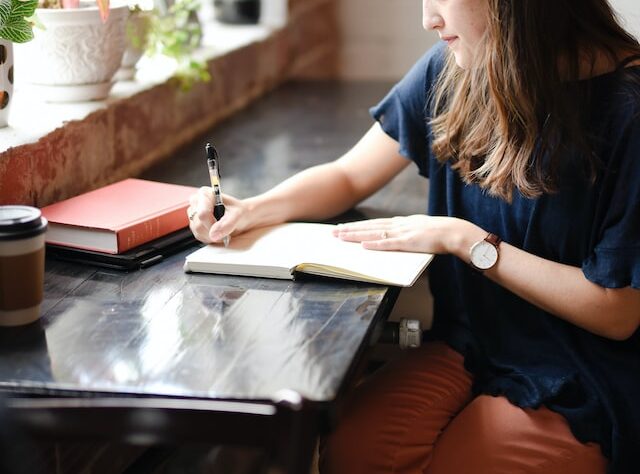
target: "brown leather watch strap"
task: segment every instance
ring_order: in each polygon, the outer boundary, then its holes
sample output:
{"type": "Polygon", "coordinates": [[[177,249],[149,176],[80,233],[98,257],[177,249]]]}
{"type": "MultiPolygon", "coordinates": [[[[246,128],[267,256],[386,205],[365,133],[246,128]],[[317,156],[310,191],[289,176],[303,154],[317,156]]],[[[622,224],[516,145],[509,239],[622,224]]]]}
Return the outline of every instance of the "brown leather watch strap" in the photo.
{"type": "Polygon", "coordinates": [[[483,239],[490,243],[496,247],[498,247],[501,242],[502,241],[500,237],[495,234],[491,233],[489,233],[485,239],[483,239]]]}

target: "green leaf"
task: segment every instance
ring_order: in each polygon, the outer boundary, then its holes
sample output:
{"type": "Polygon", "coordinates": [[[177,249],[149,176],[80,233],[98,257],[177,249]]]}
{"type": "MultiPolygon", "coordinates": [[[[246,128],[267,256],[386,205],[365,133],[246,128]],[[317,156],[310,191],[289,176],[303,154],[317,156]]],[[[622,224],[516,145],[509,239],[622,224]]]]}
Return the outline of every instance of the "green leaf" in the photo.
{"type": "Polygon", "coordinates": [[[29,17],[33,15],[38,4],[38,0],[29,0],[23,1],[19,0],[15,0],[12,2],[14,6],[12,16],[16,17],[25,18],[29,17]]]}
{"type": "Polygon", "coordinates": [[[195,19],[197,10],[200,4],[199,0],[176,0],[165,15],[155,14],[150,19],[145,51],[148,56],[161,55],[175,60],[177,64],[174,80],[179,86],[181,90],[189,90],[196,81],[209,81],[210,77],[206,62],[195,60],[192,56],[198,47],[202,36],[202,30],[195,19]]]}
{"type": "Polygon", "coordinates": [[[0,25],[4,25],[9,18],[12,10],[12,0],[0,0],[0,25]]]}
{"type": "Polygon", "coordinates": [[[28,0],[24,1],[18,0],[0,0],[0,38],[17,43],[21,43],[33,39],[32,23],[26,20],[26,18],[32,17],[38,4],[38,0],[28,0]]]}
{"type": "Polygon", "coordinates": [[[24,43],[33,39],[33,31],[31,25],[22,19],[18,19],[6,24],[0,28],[0,37],[16,43],[24,43]]]}

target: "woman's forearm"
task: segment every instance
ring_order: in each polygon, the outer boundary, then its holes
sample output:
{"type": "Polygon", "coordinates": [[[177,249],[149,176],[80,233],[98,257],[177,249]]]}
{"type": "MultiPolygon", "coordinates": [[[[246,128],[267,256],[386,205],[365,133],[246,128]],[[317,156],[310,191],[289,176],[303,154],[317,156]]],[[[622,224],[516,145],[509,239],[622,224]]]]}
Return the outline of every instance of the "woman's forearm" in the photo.
{"type": "Polygon", "coordinates": [[[339,214],[353,207],[357,203],[358,198],[353,189],[348,178],[342,171],[336,161],[312,167],[299,173],[284,181],[267,192],[244,200],[249,218],[253,226],[267,225],[294,220],[320,220],[329,218],[339,214]]]}
{"type": "MultiPolygon", "coordinates": [[[[500,246],[500,256],[496,265],[484,273],[487,277],[533,304],[577,326],[604,337],[620,340],[630,337],[640,325],[640,291],[632,288],[612,289],[602,287],[588,280],[580,268],[566,265],[542,258],[503,242],[500,246]]],[[[487,232],[472,224],[465,223],[465,231],[458,233],[453,243],[453,253],[465,261],[469,262],[469,249],[472,244],[486,236],[487,232]]]]}
{"type": "Polygon", "coordinates": [[[248,199],[238,199],[230,195],[225,196],[226,211],[224,217],[216,221],[212,213],[213,202],[210,188],[203,187],[191,197],[189,210],[191,230],[199,241],[206,243],[217,242],[226,236],[244,232],[255,227],[295,220],[323,220],[340,214],[377,191],[407,166],[410,162],[399,154],[399,144],[385,133],[376,122],[357,144],[338,160],[310,168],[298,173],[266,192],[248,199]]]}
{"type": "Polygon", "coordinates": [[[335,216],[349,209],[381,188],[408,165],[409,161],[398,153],[399,144],[385,133],[376,122],[357,144],[339,159],[333,162],[312,167],[295,175],[263,194],[244,200],[247,210],[247,218],[250,222],[250,226],[264,225],[299,219],[320,220],[335,216]]]}

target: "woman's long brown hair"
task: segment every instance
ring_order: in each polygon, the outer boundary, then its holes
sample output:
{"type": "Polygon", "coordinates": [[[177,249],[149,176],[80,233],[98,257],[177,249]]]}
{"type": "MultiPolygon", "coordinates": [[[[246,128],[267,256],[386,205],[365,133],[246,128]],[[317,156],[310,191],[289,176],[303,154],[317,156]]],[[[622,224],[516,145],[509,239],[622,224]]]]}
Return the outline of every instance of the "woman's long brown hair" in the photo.
{"type": "Polygon", "coordinates": [[[491,194],[510,201],[516,187],[523,196],[531,198],[556,191],[559,167],[569,148],[582,149],[583,168],[591,179],[595,179],[597,164],[584,124],[589,106],[589,90],[575,85],[582,76],[590,77],[588,67],[594,70],[597,59],[607,58],[613,68],[626,56],[640,53],[638,41],[620,26],[607,0],[486,0],[488,4],[487,30],[474,65],[466,69],[458,67],[450,53],[435,89],[431,124],[434,136],[433,149],[435,156],[442,162],[450,159],[466,183],[477,183],[491,194]]]}

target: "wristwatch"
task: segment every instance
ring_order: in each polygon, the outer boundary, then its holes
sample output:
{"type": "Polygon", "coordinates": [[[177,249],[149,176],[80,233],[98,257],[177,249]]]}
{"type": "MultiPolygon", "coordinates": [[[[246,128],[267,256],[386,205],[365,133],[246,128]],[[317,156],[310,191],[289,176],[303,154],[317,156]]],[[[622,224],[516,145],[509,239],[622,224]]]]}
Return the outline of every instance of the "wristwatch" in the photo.
{"type": "Polygon", "coordinates": [[[482,272],[491,268],[497,263],[499,256],[499,245],[502,239],[494,234],[490,233],[483,239],[473,244],[470,248],[469,253],[471,266],[475,269],[482,272]]]}

